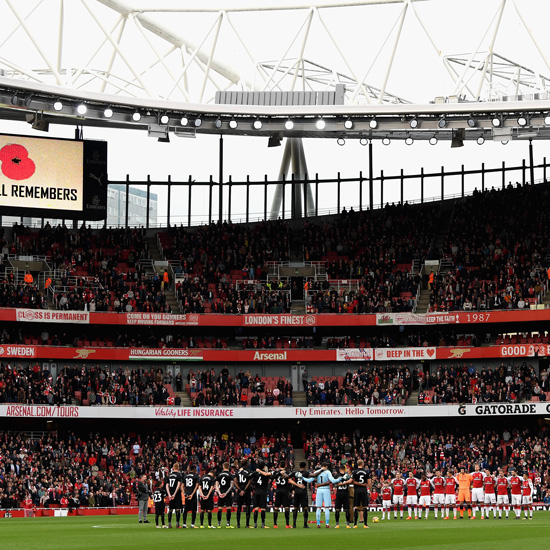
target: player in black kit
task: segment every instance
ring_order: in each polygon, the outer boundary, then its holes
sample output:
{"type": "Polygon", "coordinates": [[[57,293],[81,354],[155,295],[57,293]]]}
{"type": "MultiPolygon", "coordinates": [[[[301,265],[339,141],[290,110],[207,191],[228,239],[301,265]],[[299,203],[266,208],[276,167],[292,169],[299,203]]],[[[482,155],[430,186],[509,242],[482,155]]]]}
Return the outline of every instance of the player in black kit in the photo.
{"type": "Polygon", "coordinates": [[[185,504],[183,518],[183,527],[187,529],[187,515],[190,510],[192,518],[191,528],[196,528],[195,523],[197,512],[197,495],[200,479],[196,472],[197,470],[195,466],[189,465],[188,469],[188,473],[184,475],[182,484],[185,497],[185,504]]]}
{"type": "Polygon", "coordinates": [[[276,487],[274,502],[274,528],[278,528],[277,524],[278,514],[280,509],[283,508],[285,516],[286,528],[290,530],[290,484],[303,489],[305,486],[297,484],[286,471],[287,462],[284,460],[279,461],[279,469],[273,473],[273,477],[276,487]]]}
{"type": "Polygon", "coordinates": [[[199,488],[199,493],[201,506],[200,521],[200,529],[204,528],[203,521],[204,523],[204,513],[207,512],[208,520],[208,527],[216,529],[212,524],[212,512],[214,505],[214,495],[215,477],[213,472],[209,471],[206,475],[201,478],[199,488]]]}
{"type": "Polygon", "coordinates": [[[368,521],[368,505],[369,499],[368,494],[369,474],[364,468],[364,463],[362,459],[357,460],[357,469],[353,472],[354,498],[354,527],[356,530],[360,511],[363,513],[363,518],[364,528],[368,528],[367,519],[368,521]]]}
{"type": "Polygon", "coordinates": [[[230,466],[228,462],[224,462],[223,465],[223,471],[217,476],[215,489],[218,494],[218,528],[221,527],[222,510],[226,510],[226,528],[234,528],[230,524],[231,519],[232,497],[233,476],[229,470],[230,466]]]}
{"type": "Polygon", "coordinates": [[[165,502],[166,492],[164,486],[164,482],[161,480],[159,480],[156,487],[152,497],[155,504],[155,520],[156,528],[161,528],[159,524],[159,518],[161,518],[162,528],[167,528],[165,524],[165,502]]]}
{"type": "Polygon", "coordinates": [[[300,469],[296,471],[291,475],[296,485],[294,489],[294,497],[293,524],[293,528],[296,528],[298,512],[299,512],[300,507],[303,513],[304,528],[309,528],[308,523],[308,511],[309,505],[307,487],[302,477],[309,477],[310,473],[306,469],[306,463],[302,461],[299,465],[300,469]],[[303,488],[299,487],[303,484],[303,488]]]}
{"type": "Polygon", "coordinates": [[[234,485],[237,491],[237,528],[240,528],[241,509],[244,505],[246,516],[246,528],[250,528],[251,502],[251,485],[253,473],[248,469],[249,463],[248,459],[243,459],[240,464],[240,468],[235,476],[234,485]]]}
{"type": "Polygon", "coordinates": [[[168,504],[169,508],[168,517],[168,527],[172,528],[171,519],[175,509],[176,514],[176,527],[179,528],[181,509],[183,508],[181,491],[182,485],[182,478],[179,469],[179,463],[174,463],[172,470],[167,479],[166,486],[166,493],[169,500],[168,504]]]}
{"type": "Polygon", "coordinates": [[[339,467],[340,476],[342,480],[339,484],[335,485],[336,489],[335,508],[335,516],[336,524],[335,528],[340,529],[339,522],[340,514],[341,510],[344,510],[346,519],[347,528],[351,528],[350,524],[349,505],[349,486],[353,481],[349,470],[343,465],[339,467]]]}
{"type": "Polygon", "coordinates": [[[257,528],[258,513],[261,512],[261,528],[268,528],[265,524],[267,501],[267,494],[272,474],[268,471],[264,461],[258,461],[258,468],[253,476],[254,488],[253,506],[254,518],[254,528],[257,528]]]}

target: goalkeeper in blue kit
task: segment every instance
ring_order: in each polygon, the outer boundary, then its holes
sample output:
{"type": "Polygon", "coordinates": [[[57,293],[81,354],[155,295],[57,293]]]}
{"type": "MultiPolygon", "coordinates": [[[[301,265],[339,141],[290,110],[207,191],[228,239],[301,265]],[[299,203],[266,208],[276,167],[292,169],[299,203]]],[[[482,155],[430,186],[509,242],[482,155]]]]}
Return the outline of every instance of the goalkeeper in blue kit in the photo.
{"type": "Polygon", "coordinates": [[[330,509],[332,505],[331,501],[330,484],[336,484],[340,482],[342,478],[334,478],[328,468],[328,463],[324,461],[321,465],[321,469],[314,472],[311,477],[303,477],[302,480],[308,483],[316,482],[316,510],[317,528],[321,528],[321,511],[324,510],[326,527],[329,528],[330,513],[330,509]]]}

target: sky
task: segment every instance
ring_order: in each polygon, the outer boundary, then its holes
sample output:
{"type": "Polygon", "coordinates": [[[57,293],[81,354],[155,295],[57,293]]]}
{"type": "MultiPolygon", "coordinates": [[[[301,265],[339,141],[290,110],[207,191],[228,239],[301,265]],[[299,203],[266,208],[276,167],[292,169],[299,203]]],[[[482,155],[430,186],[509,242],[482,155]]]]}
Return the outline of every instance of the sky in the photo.
{"type": "MultiPolygon", "coordinates": [[[[407,13],[387,84],[388,91],[417,103],[427,104],[437,96],[455,94],[455,87],[433,44],[445,55],[488,50],[501,0],[470,1],[431,0],[413,4],[434,43],[428,38],[410,7],[407,13]]],[[[347,73],[352,69],[361,77],[369,70],[368,83],[381,87],[391,55],[402,5],[327,8],[320,10],[321,16],[344,54],[340,56],[317,15],[313,17],[304,51],[304,58],[347,73]]],[[[138,181],[150,176],[153,181],[165,180],[170,174],[173,181],[204,181],[218,177],[218,137],[198,135],[196,139],[182,139],[171,136],[171,143],[159,143],[142,132],[85,128],[84,139],[106,139],[109,143],[109,179],[138,181]]],[[[296,57],[303,42],[303,26],[308,14],[307,10],[230,13],[231,25],[222,25],[215,58],[219,63],[239,70],[244,80],[253,81],[259,76],[232,28],[237,31],[257,61],[279,59],[288,48],[288,58],[296,57]]],[[[445,166],[447,170],[472,169],[500,166],[502,162],[519,165],[522,159],[528,159],[528,141],[511,142],[507,145],[487,141],[483,146],[468,141],[463,148],[451,149],[448,142],[435,145],[417,142],[410,146],[394,141],[388,146],[374,142],[373,167],[376,177],[382,169],[385,175],[404,173],[435,172],[445,166]]],[[[284,148],[267,148],[267,138],[225,136],[224,141],[224,176],[233,180],[277,178],[284,148]]],[[[331,139],[307,139],[304,144],[309,173],[327,179],[340,175],[350,178],[368,174],[368,148],[351,139],[343,147],[331,139]]],[[[518,16],[512,0],[507,0],[494,47],[495,52],[549,77],[548,60],[541,55],[518,16]]],[[[176,30],[194,44],[199,44],[219,14],[214,13],[192,14],[155,13],[152,17],[176,30]]],[[[66,23],[66,43],[63,62],[68,66],[76,66],[89,56],[91,44],[99,32],[96,24],[73,26],[66,23]],[[79,40],[78,33],[92,33],[89,41],[79,40]]],[[[543,52],[550,52],[550,35],[546,32],[543,14],[549,10],[547,0],[518,0],[517,5],[543,52]]],[[[0,45],[0,55],[29,66],[42,64],[24,32],[18,30],[9,41],[0,45]]],[[[151,54],[139,33],[128,30],[122,43],[127,54],[146,57],[151,54]]],[[[194,224],[206,220],[208,190],[196,188],[192,207],[194,224]]],[[[188,221],[177,217],[179,211],[187,212],[187,191],[173,188],[171,221],[188,221]]],[[[319,201],[320,212],[335,211],[336,197],[334,186],[323,186],[319,201]]],[[[341,205],[357,207],[359,200],[358,184],[350,184],[342,187],[341,205]]],[[[1,132],[45,136],[26,124],[1,122],[1,132]]],[[[232,219],[237,220],[244,218],[244,191],[233,190],[232,219]]],[[[29,29],[39,20],[52,16],[57,0],[44,0],[46,11],[38,11],[27,20],[29,29]]],[[[195,5],[229,9],[246,3],[232,0],[203,1],[195,5]]],[[[252,217],[263,216],[263,197],[254,192],[250,209],[252,217]]],[[[51,125],[49,136],[73,138],[74,128],[51,125]]],[[[409,181],[405,188],[405,200],[419,199],[419,181],[409,181]]],[[[534,141],[535,165],[550,153],[545,142],[534,141]]],[[[388,184],[384,192],[384,201],[400,200],[399,184],[388,184]]],[[[154,74],[150,84],[157,94],[167,96],[168,92],[159,75],[154,74]]],[[[166,218],[165,188],[153,187],[160,197],[159,221],[166,218]]],[[[55,56],[55,32],[42,37],[50,58],[55,56]]],[[[440,181],[426,183],[425,198],[440,196],[440,181]]],[[[169,0],[136,2],[142,6],[171,7],[177,3],[169,0]]],[[[103,16],[106,28],[113,24],[113,13],[102,5],[96,11],[103,16]]],[[[15,21],[4,1],[0,0],[0,15],[5,15],[6,28],[15,21]]],[[[460,192],[459,177],[447,182],[446,194],[460,192]]],[[[107,45],[93,62],[99,66],[111,57],[107,45]]],[[[199,76],[189,74],[193,93],[203,82],[199,76]]],[[[466,184],[467,192],[480,184],[472,177],[466,184]]],[[[208,52],[213,39],[211,33],[202,48],[208,52]]],[[[274,0],[270,2],[254,2],[255,6],[283,4],[274,0]]],[[[488,186],[501,184],[499,178],[486,180],[488,186]]],[[[283,5],[300,5],[292,0],[286,0],[283,5]]],[[[375,203],[380,201],[380,192],[375,189],[375,203]]],[[[209,89],[203,99],[212,96],[209,89]]],[[[161,41],[152,43],[160,49],[161,41]]],[[[273,193],[270,189],[268,206],[273,193]]]]}

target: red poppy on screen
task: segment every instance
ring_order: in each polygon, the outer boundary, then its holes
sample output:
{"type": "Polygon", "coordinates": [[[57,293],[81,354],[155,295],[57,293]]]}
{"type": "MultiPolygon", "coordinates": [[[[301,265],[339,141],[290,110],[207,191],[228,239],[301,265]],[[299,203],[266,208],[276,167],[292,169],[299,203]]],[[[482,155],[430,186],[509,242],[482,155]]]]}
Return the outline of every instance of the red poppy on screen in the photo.
{"type": "Polygon", "coordinates": [[[28,151],[24,146],[16,144],[9,144],[0,149],[0,161],[2,164],[2,173],[11,180],[24,180],[29,178],[35,173],[36,167],[34,161],[28,157],[28,151]]]}

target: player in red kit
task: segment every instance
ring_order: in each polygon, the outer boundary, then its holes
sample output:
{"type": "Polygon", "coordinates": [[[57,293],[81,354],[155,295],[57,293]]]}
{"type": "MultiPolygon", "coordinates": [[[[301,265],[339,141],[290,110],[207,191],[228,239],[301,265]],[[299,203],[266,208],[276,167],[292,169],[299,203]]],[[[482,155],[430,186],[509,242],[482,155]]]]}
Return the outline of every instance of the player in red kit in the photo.
{"type": "Polygon", "coordinates": [[[502,509],[505,508],[506,517],[508,520],[509,514],[509,506],[508,489],[509,483],[508,478],[504,476],[503,470],[500,470],[497,478],[496,479],[497,503],[499,514],[498,519],[502,519],[502,509]]]}
{"type": "Polygon", "coordinates": [[[422,516],[422,511],[426,512],[425,513],[425,519],[428,519],[429,509],[431,501],[431,484],[426,475],[421,475],[420,486],[419,509],[420,507],[419,517],[421,520],[422,516]]]}
{"type": "Polygon", "coordinates": [[[484,511],[488,520],[489,514],[492,507],[493,513],[493,518],[496,519],[497,515],[496,500],[496,496],[495,485],[496,481],[494,477],[488,468],[485,472],[485,476],[483,481],[484,493],[484,501],[485,507],[481,507],[481,519],[484,519],[484,511]]]}
{"type": "Polygon", "coordinates": [[[458,485],[458,481],[452,474],[451,470],[448,470],[445,479],[445,502],[446,514],[444,519],[449,520],[449,510],[452,506],[454,513],[454,517],[453,519],[457,520],[456,494],[456,488],[458,485]]]}
{"type": "Polygon", "coordinates": [[[397,517],[397,510],[399,507],[400,514],[400,518],[403,519],[404,489],[405,481],[402,477],[401,471],[396,473],[396,478],[393,479],[391,483],[393,487],[393,495],[394,515],[394,519],[398,518],[397,517]]]}
{"type": "Polygon", "coordinates": [[[443,510],[445,503],[445,479],[441,475],[441,471],[437,470],[434,478],[432,478],[431,483],[434,489],[433,498],[434,509],[435,519],[439,518],[438,517],[438,510],[441,511],[441,516],[444,517],[443,510]]]}
{"type": "Polygon", "coordinates": [[[508,479],[510,485],[511,499],[511,505],[514,511],[515,515],[515,519],[521,519],[522,489],[522,480],[517,474],[515,468],[510,468],[510,473],[511,475],[508,479]]]}
{"type": "Polygon", "coordinates": [[[481,517],[485,516],[484,515],[484,496],[483,481],[486,474],[480,470],[479,464],[476,464],[474,468],[474,472],[471,473],[472,483],[472,493],[471,491],[473,510],[473,519],[477,518],[476,517],[476,513],[479,507],[481,508],[481,517]]]}
{"type": "Polygon", "coordinates": [[[528,516],[529,511],[529,519],[533,519],[533,508],[532,506],[534,489],[533,484],[528,474],[524,474],[522,482],[522,504],[524,511],[524,521],[528,516]]]}
{"type": "Polygon", "coordinates": [[[405,480],[407,492],[406,502],[408,509],[408,515],[407,520],[413,519],[412,518],[411,514],[414,509],[414,519],[418,519],[417,513],[418,503],[418,498],[417,491],[421,481],[414,477],[413,473],[411,470],[407,479],[405,480]]]}
{"type": "Polygon", "coordinates": [[[387,519],[390,520],[391,513],[392,497],[392,489],[389,483],[389,479],[385,479],[381,490],[382,500],[382,520],[386,519],[385,517],[387,511],[387,519]]]}

